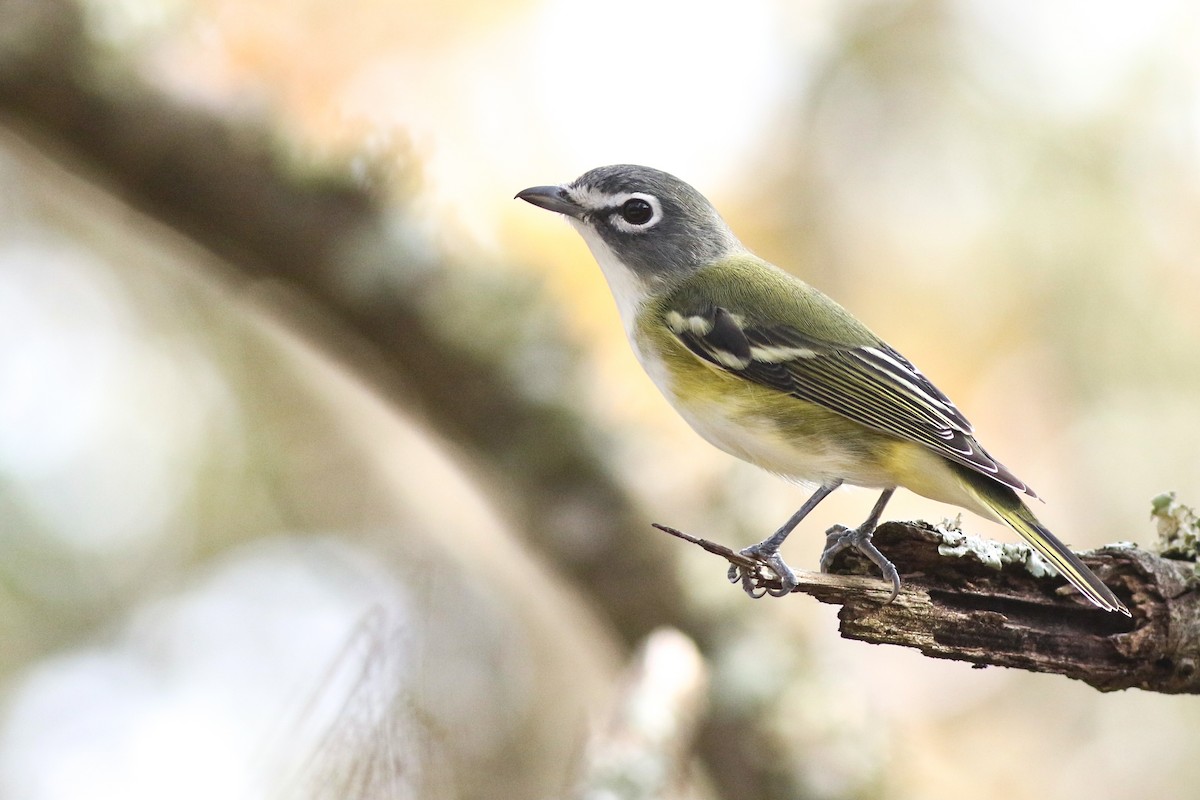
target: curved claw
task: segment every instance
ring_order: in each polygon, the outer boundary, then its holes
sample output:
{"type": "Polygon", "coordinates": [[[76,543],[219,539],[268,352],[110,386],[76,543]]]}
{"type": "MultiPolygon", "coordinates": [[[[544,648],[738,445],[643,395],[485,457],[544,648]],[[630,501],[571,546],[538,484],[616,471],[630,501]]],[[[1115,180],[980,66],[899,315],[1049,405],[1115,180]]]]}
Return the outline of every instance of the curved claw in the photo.
{"type": "Polygon", "coordinates": [[[849,547],[853,546],[852,539],[855,532],[842,525],[834,525],[826,533],[826,545],[821,554],[819,562],[819,568],[821,572],[828,573],[836,556],[849,547]]]}
{"type": "Polygon", "coordinates": [[[727,571],[727,579],[732,583],[741,583],[743,591],[753,599],[761,598],[767,591],[765,586],[755,585],[756,570],[739,566],[731,563],[727,571]]]}
{"type": "Polygon", "coordinates": [[[727,578],[732,583],[740,582],[745,593],[753,599],[758,599],[766,595],[774,597],[782,597],[792,592],[798,583],[794,573],[777,552],[763,552],[754,546],[741,551],[742,555],[755,559],[775,573],[780,583],[778,588],[771,587],[763,583],[757,567],[749,568],[731,564],[727,572],[727,578]]]}
{"type": "Polygon", "coordinates": [[[885,605],[890,604],[896,600],[901,588],[901,580],[898,572],[893,564],[885,559],[886,568],[881,565],[881,569],[884,579],[890,579],[892,584],[892,590],[885,605]]]}
{"type": "Polygon", "coordinates": [[[761,583],[758,579],[758,572],[756,568],[747,568],[731,564],[727,572],[727,578],[732,583],[741,583],[744,592],[753,599],[759,599],[771,591],[769,587],[761,583]]]}
{"type": "Polygon", "coordinates": [[[872,542],[873,528],[852,530],[840,525],[830,528],[827,534],[826,546],[820,558],[820,568],[822,572],[829,572],[833,559],[845,549],[853,547],[865,556],[880,569],[883,578],[892,583],[892,592],[886,604],[893,602],[898,595],[901,588],[901,579],[896,568],[872,542]]]}
{"type": "Polygon", "coordinates": [[[776,597],[782,597],[793,592],[798,582],[795,574],[777,551],[773,553],[755,553],[754,555],[769,567],[777,575],[780,585],[778,589],[764,587],[769,595],[776,597]]]}
{"type": "Polygon", "coordinates": [[[763,583],[758,567],[748,568],[732,565],[727,572],[727,578],[734,583],[740,581],[746,594],[755,599],[768,595],[775,597],[782,597],[792,592],[798,583],[794,573],[777,552],[764,551],[755,546],[740,551],[742,555],[752,558],[770,569],[777,577],[780,584],[779,588],[770,587],[763,583]]]}
{"type": "Polygon", "coordinates": [[[785,585],[781,585],[778,589],[764,585],[762,588],[767,594],[773,597],[783,597],[791,593],[794,587],[790,588],[785,585]]]}

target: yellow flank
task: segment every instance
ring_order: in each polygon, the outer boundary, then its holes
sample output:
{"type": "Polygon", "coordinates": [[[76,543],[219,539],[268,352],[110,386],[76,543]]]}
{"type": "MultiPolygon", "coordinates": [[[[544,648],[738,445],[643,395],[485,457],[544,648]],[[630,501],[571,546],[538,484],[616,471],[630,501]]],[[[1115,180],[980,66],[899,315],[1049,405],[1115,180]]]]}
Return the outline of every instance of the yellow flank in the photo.
{"type": "Polygon", "coordinates": [[[842,479],[851,484],[871,488],[903,487],[934,500],[958,505],[1000,522],[996,513],[976,496],[942,457],[922,445],[865,426],[828,409],[753,382],[701,360],[688,350],[653,314],[643,314],[635,331],[634,343],[637,356],[671,404],[699,435],[721,450],[791,480],[809,483],[824,483],[842,479]]]}
{"type": "Polygon", "coordinates": [[[1001,518],[990,505],[981,500],[976,492],[963,481],[961,470],[956,470],[948,461],[921,444],[895,438],[886,448],[886,470],[896,478],[896,484],[930,499],[962,507],[992,521],[1001,522],[1001,518]]]}
{"type": "Polygon", "coordinates": [[[666,327],[644,314],[634,335],[635,352],[669,402],[702,437],[724,451],[777,474],[797,481],[821,483],[841,478],[860,486],[883,487],[895,485],[879,455],[887,450],[879,447],[877,441],[896,442],[894,437],[874,432],[828,409],[751,382],[696,358],[666,327]]]}

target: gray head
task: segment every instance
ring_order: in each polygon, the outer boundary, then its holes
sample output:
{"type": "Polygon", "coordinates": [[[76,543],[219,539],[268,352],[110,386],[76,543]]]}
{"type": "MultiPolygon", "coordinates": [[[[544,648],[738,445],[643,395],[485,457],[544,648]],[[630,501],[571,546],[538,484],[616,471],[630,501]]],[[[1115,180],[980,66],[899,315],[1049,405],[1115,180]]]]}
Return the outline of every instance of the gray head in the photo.
{"type": "Polygon", "coordinates": [[[567,185],[531,187],[515,196],[543,208],[567,215],[583,236],[606,274],[616,265],[607,262],[615,259],[643,282],[656,282],[673,277],[681,277],[743,248],[707,199],[685,182],[660,170],[634,165],[614,165],[592,169],[567,185]]]}

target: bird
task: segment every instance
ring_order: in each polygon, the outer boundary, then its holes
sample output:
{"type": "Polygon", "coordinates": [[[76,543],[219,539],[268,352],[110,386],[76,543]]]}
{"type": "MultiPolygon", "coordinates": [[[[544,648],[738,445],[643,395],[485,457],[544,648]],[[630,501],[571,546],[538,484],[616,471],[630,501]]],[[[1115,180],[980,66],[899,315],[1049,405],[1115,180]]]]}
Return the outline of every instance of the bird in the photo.
{"type": "Polygon", "coordinates": [[[645,166],[618,164],[591,169],[570,183],[529,187],[514,197],[565,217],[582,237],[607,281],[635,356],[658,389],[695,432],[720,450],[799,484],[817,487],[807,501],[774,533],[742,551],[756,567],[729,567],[729,578],[752,596],[789,594],[798,580],[779,552],[786,538],[825,497],[844,484],[881,491],[865,522],[853,529],[836,525],[829,532],[819,565],[827,571],[838,553],[851,547],[866,555],[892,584],[891,602],[901,589],[898,571],[871,541],[889,499],[901,487],[933,500],[955,505],[1011,527],[1098,609],[1131,615],[1125,605],[1072,551],[1039,522],[1024,498],[1038,498],[1033,490],[979,445],[970,422],[952,401],[907,359],[834,300],[790,273],[751,253],[702,193],[671,174],[645,166]],[[766,588],[758,576],[760,563],[777,575],[779,588],[766,588]]]}

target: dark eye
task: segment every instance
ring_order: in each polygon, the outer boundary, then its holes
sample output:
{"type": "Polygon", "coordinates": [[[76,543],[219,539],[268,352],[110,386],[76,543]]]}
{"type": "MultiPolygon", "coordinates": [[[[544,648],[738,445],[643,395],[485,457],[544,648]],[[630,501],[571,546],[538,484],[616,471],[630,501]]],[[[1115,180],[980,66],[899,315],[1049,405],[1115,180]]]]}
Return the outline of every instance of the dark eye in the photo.
{"type": "Polygon", "coordinates": [[[654,214],[652,206],[646,200],[638,198],[631,198],[622,205],[620,212],[623,219],[628,223],[632,225],[639,226],[644,225],[650,221],[654,214]]]}

